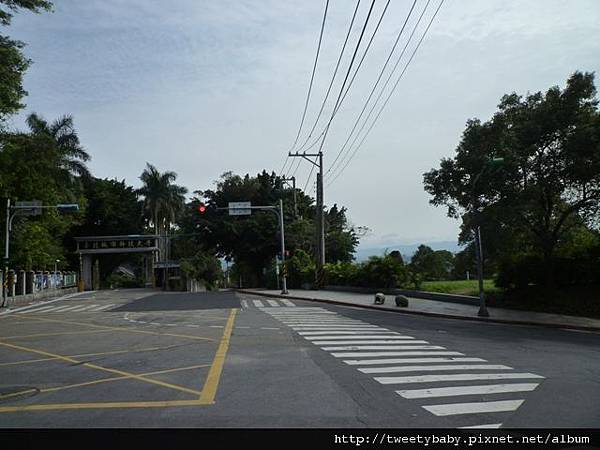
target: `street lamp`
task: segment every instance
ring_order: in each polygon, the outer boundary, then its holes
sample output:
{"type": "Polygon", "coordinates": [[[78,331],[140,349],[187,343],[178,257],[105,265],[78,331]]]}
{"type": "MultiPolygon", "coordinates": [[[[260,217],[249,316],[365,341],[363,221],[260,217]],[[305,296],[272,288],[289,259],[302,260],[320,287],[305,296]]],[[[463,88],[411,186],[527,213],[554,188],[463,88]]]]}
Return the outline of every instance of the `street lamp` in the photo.
{"type": "Polygon", "coordinates": [[[12,231],[12,224],[13,220],[17,215],[26,216],[33,216],[40,215],[43,209],[55,209],[62,213],[70,213],[79,211],[79,204],[58,204],[53,206],[49,206],[42,205],[41,201],[36,200],[30,201],[24,201],[16,202],[15,205],[11,205],[11,200],[7,197],[6,204],[6,218],[4,260],[4,275],[2,291],[2,303],[0,306],[5,306],[7,299],[7,286],[6,279],[8,272],[9,257],[10,239],[10,235],[12,231]]]}
{"type": "Polygon", "coordinates": [[[55,261],[54,268],[54,278],[55,288],[58,284],[57,273],[57,266],[60,261],[60,259],[56,259],[55,261]]]}
{"type": "Polygon", "coordinates": [[[502,158],[493,158],[486,162],[481,170],[475,178],[471,186],[473,207],[474,212],[476,217],[475,222],[476,226],[474,230],[475,234],[475,246],[477,263],[479,298],[480,308],[478,312],[478,316],[483,317],[489,317],[489,313],[486,306],[484,294],[483,277],[483,255],[480,225],[480,216],[478,196],[475,193],[475,188],[477,183],[486,170],[486,169],[503,163],[504,159],[502,158]]]}

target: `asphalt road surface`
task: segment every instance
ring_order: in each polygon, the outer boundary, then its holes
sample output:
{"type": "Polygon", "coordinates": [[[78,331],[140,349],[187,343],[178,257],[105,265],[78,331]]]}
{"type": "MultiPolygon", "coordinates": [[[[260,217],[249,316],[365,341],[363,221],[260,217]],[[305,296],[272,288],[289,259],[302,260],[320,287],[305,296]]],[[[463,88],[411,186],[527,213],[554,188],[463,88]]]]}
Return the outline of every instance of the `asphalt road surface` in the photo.
{"type": "Polygon", "coordinates": [[[508,428],[557,427],[596,428],[600,422],[600,335],[594,333],[424,317],[308,302],[270,299],[227,292],[194,294],[139,290],[91,292],[0,317],[0,427],[162,427],[243,427],[428,428],[497,427],[508,428]]]}

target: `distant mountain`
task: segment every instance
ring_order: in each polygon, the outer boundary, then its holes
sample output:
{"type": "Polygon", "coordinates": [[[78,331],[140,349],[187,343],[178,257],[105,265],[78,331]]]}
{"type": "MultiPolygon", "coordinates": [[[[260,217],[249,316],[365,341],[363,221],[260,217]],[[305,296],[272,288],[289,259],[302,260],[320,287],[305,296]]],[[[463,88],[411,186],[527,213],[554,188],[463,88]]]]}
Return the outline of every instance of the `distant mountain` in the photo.
{"type": "Polygon", "coordinates": [[[384,246],[365,248],[358,248],[355,254],[356,261],[362,261],[366,260],[371,256],[381,256],[385,253],[386,249],[388,253],[397,250],[399,250],[405,262],[409,261],[420,245],[426,245],[430,247],[434,250],[447,250],[453,253],[456,253],[463,250],[464,246],[460,246],[456,241],[436,241],[434,242],[427,242],[411,244],[392,244],[384,246]]]}

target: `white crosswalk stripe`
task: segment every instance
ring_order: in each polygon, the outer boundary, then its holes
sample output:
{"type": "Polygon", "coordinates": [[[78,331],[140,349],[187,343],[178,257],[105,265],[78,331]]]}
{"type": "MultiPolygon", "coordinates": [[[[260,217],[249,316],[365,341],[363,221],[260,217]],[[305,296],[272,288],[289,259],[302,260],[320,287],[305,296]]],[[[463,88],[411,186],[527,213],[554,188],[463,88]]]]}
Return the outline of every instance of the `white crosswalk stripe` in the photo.
{"type": "Polygon", "coordinates": [[[73,304],[66,305],[55,305],[45,306],[28,310],[22,312],[22,314],[34,314],[39,313],[41,314],[62,313],[99,312],[117,306],[114,304],[101,305],[95,304],[85,304],[71,305],[73,304]]]}
{"type": "Polygon", "coordinates": [[[544,377],[529,373],[495,373],[491,374],[463,374],[441,375],[408,376],[406,377],[376,377],[375,380],[382,384],[400,384],[413,383],[434,382],[457,381],[493,380],[498,379],[511,379],[542,378],[544,377]]]}
{"type": "Polygon", "coordinates": [[[486,360],[480,358],[458,357],[452,357],[448,358],[442,357],[437,358],[416,358],[394,359],[382,359],[350,360],[344,360],[345,363],[349,365],[358,365],[362,366],[369,365],[393,364],[414,363],[428,363],[433,362],[437,363],[444,362],[485,362],[486,360]]]}
{"type": "MultiPolygon", "coordinates": [[[[276,308],[281,311],[282,314],[288,314],[287,310],[288,311],[295,309],[300,309],[292,301],[285,299],[265,299],[261,300],[241,300],[241,304],[244,309],[253,308],[251,307],[262,308],[276,308]]],[[[309,309],[307,308],[300,308],[303,309],[309,309]]]]}
{"type": "Polygon", "coordinates": [[[359,371],[363,373],[395,373],[404,372],[427,371],[442,371],[465,370],[512,370],[512,368],[504,365],[482,365],[474,364],[472,365],[449,365],[403,366],[382,367],[374,368],[358,368],[359,371]]]}
{"type": "Polygon", "coordinates": [[[479,394],[483,395],[490,394],[499,393],[522,392],[534,390],[538,385],[537,383],[513,383],[509,384],[482,385],[472,386],[466,386],[422,389],[406,390],[402,390],[396,391],[399,395],[407,399],[422,398],[443,397],[467,395],[475,395],[479,394]]]}
{"type": "Polygon", "coordinates": [[[423,408],[438,416],[444,416],[462,414],[487,413],[513,411],[519,408],[524,401],[525,400],[519,399],[520,400],[498,401],[461,403],[453,404],[435,405],[423,406],[423,408]]]}
{"type": "Polygon", "coordinates": [[[457,424],[456,428],[500,428],[503,422],[491,423],[490,414],[506,414],[518,409],[524,402],[523,393],[534,391],[545,377],[533,373],[519,372],[507,365],[490,363],[485,359],[469,356],[451,349],[356,319],[352,319],[322,308],[297,307],[265,309],[262,310],[288,327],[305,339],[336,358],[341,358],[346,365],[355,367],[359,373],[373,377],[373,380],[383,385],[400,386],[406,384],[420,384],[419,389],[403,389],[394,391],[401,398],[412,401],[423,401],[438,398],[453,398],[462,400],[452,403],[420,405],[434,416],[456,418],[463,421],[465,417],[477,418],[477,414],[484,415],[479,425],[467,424],[457,424]],[[491,396],[501,394],[505,396],[517,395],[521,398],[502,398],[494,400],[491,396]],[[375,376],[395,373],[411,375],[395,376],[375,376]],[[536,380],[536,382],[517,382],[522,380],[536,380]],[[482,384],[473,385],[476,380],[482,384]]]}

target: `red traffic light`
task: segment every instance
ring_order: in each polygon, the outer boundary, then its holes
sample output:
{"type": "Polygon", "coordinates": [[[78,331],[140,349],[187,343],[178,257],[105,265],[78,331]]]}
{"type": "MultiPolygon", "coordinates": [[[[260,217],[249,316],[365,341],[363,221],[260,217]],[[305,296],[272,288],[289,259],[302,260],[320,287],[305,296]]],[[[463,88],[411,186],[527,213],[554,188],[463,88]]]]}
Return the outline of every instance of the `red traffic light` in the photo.
{"type": "Polygon", "coordinates": [[[202,214],[206,212],[206,208],[207,209],[205,204],[204,203],[200,203],[197,209],[198,209],[198,211],[202,214]]]}

